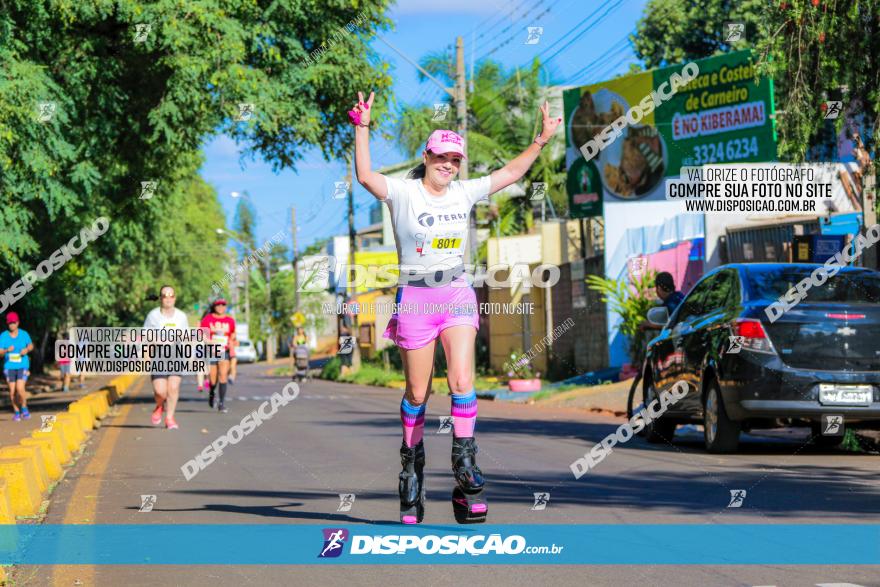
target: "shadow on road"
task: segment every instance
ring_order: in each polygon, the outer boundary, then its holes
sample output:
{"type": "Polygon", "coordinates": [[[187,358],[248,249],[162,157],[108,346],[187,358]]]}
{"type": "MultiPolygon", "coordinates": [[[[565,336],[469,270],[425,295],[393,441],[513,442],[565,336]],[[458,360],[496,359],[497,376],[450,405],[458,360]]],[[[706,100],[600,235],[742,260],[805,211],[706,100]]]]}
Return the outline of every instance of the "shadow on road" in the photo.
{"type": "MultiPolygon", "coordinates": [[[[332,513],[309,511],[292,511],[283,508],[301,507],[308,501],[320,501],[324,503],[337,498],[337,494],[328,494],[309,492],[292,492],[241,490],[224,490],[190,490],[174,491],[174,493],[196,495],[204,495],[218,497],[227,496],[234,499],[240,498],[269,499],[300,499],[305,501],[295,501],[273,505],[258,505],[246,506],[223,503],[206,504],[196,508],[154,508],[153,511],[168,512],[214,512],[237,513],[242,515],[348,523],[387,524],[397,524],[398,520],[372,520],[339,513],[332,513]]],[[[388,500],[390,495],[363,492],[357,494],[359,500],[376,499],[388,500]]],[[[136,510],[138,506],[126,508],[136,510]]]]}

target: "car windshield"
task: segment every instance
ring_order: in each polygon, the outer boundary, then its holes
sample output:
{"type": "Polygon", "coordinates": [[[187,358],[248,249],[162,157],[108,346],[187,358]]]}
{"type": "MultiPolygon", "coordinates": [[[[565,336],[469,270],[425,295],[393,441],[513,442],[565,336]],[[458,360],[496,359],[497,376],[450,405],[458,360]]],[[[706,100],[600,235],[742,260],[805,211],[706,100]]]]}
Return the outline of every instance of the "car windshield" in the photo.
{"type": "MultiPolygon", "coordinates": [[[[880,274],[850,271],[844,271],[829,279],[822,286],[812,286],[808,289],[805,302],[819,302],[880,303],[880,274]]],[[[751,268],[748,272],[748,281],[752,299],[776,300],[805,278],[809,278],[815,267],[790,266],[782,266],[764,269],[751,268]]]]}

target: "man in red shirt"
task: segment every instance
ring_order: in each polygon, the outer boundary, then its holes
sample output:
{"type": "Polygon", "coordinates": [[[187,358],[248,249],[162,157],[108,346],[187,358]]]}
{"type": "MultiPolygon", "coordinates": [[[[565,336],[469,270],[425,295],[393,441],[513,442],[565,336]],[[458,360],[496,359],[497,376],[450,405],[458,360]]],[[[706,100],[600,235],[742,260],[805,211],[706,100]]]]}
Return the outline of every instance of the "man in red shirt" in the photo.
{"type": "Polygon", "coordinates": [[[225,402],[230,363],[230,349],[234,349],[237,343],[235,333],[235,320],[230,316],[226,315],[226,301],[222,298],[214,301],[211,305],[211,310],[202,320],[200,326],[207,331],[209,343],[222,346],[222,357],[210,360],[210,380],[209,407],[214,408],[215,390],[219,387],[219,399],[218,410],[224,413],[228,411],[225,402]]]}

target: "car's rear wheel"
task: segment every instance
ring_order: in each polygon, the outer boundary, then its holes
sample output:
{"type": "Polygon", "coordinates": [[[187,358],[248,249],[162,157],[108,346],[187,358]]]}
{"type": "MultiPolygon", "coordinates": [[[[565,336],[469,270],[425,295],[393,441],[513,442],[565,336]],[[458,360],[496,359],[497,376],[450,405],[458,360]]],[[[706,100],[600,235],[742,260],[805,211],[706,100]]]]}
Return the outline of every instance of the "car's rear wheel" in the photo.
{"type": "Polygon", "coordinates": [[[740,423],[730,420],[726,413],[717,382],[709,383],[704,399],[703,417],[705,448],[712,454],[735,453],[738,447],[741,428],[740,423]]]}
{"type": "MultiPolygon", "coordinates": [[[[644,429],[644,436],[649,443],[671,443],[677,427],[677,423],[667,418],[661,417],[647,424],[644,429]]],[[[658,399],[653,381],[644,383],[644,401],[645,411],[652,402],[658,399]]]]}

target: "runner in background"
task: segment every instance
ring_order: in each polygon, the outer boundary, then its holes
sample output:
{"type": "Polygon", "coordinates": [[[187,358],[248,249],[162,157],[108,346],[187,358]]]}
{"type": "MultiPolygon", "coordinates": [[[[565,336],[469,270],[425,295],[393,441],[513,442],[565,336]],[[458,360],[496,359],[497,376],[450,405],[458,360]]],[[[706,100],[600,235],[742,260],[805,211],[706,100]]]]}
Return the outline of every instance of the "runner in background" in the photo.
{"type": "Polygon", "coordinates": [[[226,315],[226,301],[222,298],[214,301],[211,305],[211,311],[201,322],[200,326],[208,331],[210,343],[222,345],[223,349],[223,356],[218,359],[210,359],[210,382],[209,407],[214,408],[215,392],[219,387],[219,399],[218,410],[224,413],[228,411],[225,404],[228,377],[230,365],[230,357],[229,348],[236,345],[235,326],[235,320],[230,316],[226,315]]]}
{"type": "MultiPolygon", "coordinates": [[[[59,368],[60,374],[60,378],[63,392],[69,392],[72,377],[69,358],[57,358],[56,362],[59,368]]],[[[57,335],[57,340],[59,341],[70,342],[67,330],[60,330],[57,335]]]]}
{"type": "Polygon", "coordinates": [[[8,330],[0,334],[0,357],[4,357],[4,374],[9,387],[10,399],[14,413],[13,420],[18,421],[31,418],[27,407],[26,384],[29,374],[29,359],[28,355],[34,348],[29,334],[24,330],[19,328],[19,315],[15,312],[9,312],[6,317],[8,330]]]}
{"type": "MultiPolygon", "coordinates": [[[[206,362],[204,371],[197,373],[197,388],[199,392],[203,392],[210,389],[210,380],[209,376],[210,372],[210,365],[206,362]]],[[[200,321],[200,325],[204,318],[210,313],[210,309],[205,311],[202,315],[200,321]]]]}
{"type": "MultiPolygon", "coordinates": [[[[182,374],[152,373],[151,378],[156,406],[151,417],[151,421],[154,426],[162,424],[163,406],[167,411],[165,418],[166,429],[178,429],[179,427],[174,417],[178,400],[182,374]]],[[[144,328],[157,329],[189,329],[187,315],[175,307],[176,297],[174,288],[168,284],[159,289],[160,307],[155,308],[148,314],[144,323],[144,328]]]]}

